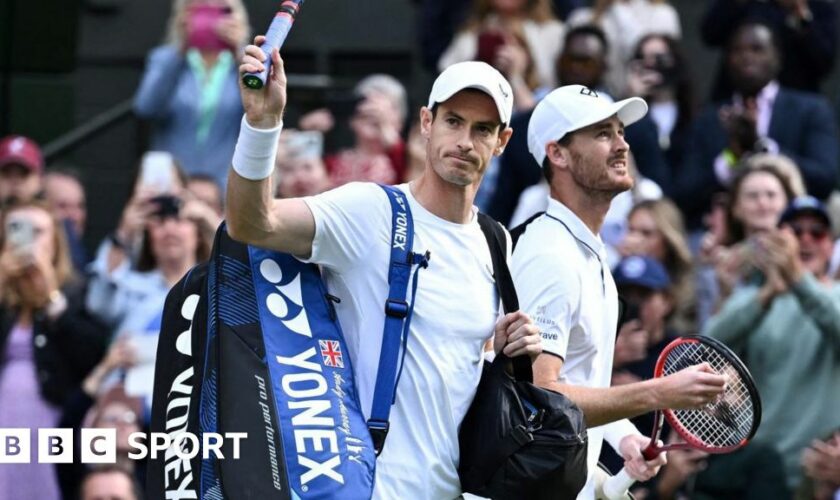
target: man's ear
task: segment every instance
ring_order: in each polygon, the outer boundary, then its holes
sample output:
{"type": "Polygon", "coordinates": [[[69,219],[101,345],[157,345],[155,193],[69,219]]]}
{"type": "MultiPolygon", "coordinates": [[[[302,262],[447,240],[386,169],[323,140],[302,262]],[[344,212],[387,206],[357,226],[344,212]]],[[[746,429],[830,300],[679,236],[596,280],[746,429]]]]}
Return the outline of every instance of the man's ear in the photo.
{"type": "Polygon", "coordinates": [[[426,139],[430,139],[432,124],[434,117],[430,109],[424,106],[420,109],[420,121],[421,129],[420,127],[421,136],[426,139]]]}
{"type": "Polygon", "coordinates": [[[509,141],[512,136],[513,130],[511,127],[507,127],[500,131],[497,146],[494,150],[494,155],[499,156],[503,153],[509,141]]]}
{"type": "Polygon", "coordinates": [[[569,149],[554,141],[547,143],[545,147],[546,157],[550,164],[555,164],[564,169],[568,169],[570,158],[569,149]]]}

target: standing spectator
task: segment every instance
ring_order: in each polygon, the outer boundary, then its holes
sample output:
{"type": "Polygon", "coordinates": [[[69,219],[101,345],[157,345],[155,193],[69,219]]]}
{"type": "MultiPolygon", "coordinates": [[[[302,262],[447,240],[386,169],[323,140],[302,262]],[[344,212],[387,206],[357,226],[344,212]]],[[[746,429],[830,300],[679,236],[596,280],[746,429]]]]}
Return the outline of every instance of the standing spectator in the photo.
{"type": "Polygon", "coordinates": [[[68,169],[51,169],[44,177],[44,193],[47,201],[51,206],[57,217],[62,221],[74,266],[78,272],[83,273],[88,262],[87,254],[83,242],[87,215],[86,196],[83,184],[77,173],[68,169]]]}
{"type": "MultiPolygon", "coordinates": [[[[706,44],[716,47],[724,47],[742,23],[753,21],[764,23],[774,31],[779,40],[781,58],[784,63],[778,77],[781,85],[792,89],[819,92],[820,83],[831,71],[835,60],[837,37],[837,9],[835,0],[715,0],[710,2],[702,24],[702,37],[706,44]]],[[[716,80],[713,93],[715,99],[725,99],[734,89],[726,77],[722,66],[716,80]]]]}
{"type": "Polygon", "coordinates": [[[529,96],[537,85],[551,89],[556,85],[554,65],[561,49],[564,26],[552,13],[550,0],[477,0],[467,22],[438,61],[438,71],[442,70],[454,63],[472,60],[479,60],[495,66],[509,79],[515,95],[514,105],[526,109],[536,104],[531,97],[529,106],[516,104],[516,100],[529,96]],[[527,68],[529,64],[533,66],[536,82],[528,82],[527,68]]]}
{"type": "MultiPolygon", "coordinates": [[[[83,379],[104,354],[108,338],[107,329],[84,312],[82,291],[74,275],[63,232],[49,208],[43,203],[31,201],[16,203],[7,208],[2,215],[3,234],[0,238],[0,363],[0,428],[56,428],[67,397],[77,391],[83,379]]],[[[54,465],[38,463],[37,447],[33,446],[29,464],[5,464],[0,467],[0,498],[18,499],[35,498],[51,500],[60,498],[54,465]]]]}
{"type": "Polygon", "coordinates": [[[840,383],[840,287],[827,273],[833,242],[830,236],[831,221],[822,203],[812,197],[799,197],[792,201],[780,218],[780,230],[770,230],[756,237],[753,251],[748,256],[749,267],[744,268],[744,279],[725,303],[719,313],[708,321],[703,333],[724,342],[742,355],[755,380],[762,397],[762,422],[753,440],[773,445],[784,459],[789,488],[796,489],[801,477],[800,454],[816,439],[829,434],[840,425],[840,400],[835,393],[840,383]]]}
{"type": "Polygon", "coordinates": [[[596,0],[593,7],[578,9],[571,13],[568,22],[570,26],[594,24],[602,28],[607,35],[610,45],[610,51],[608,56],[609,70],[606,78],[607,86],[614,95],[622,95],[626,78],[627,65],[640,38],[651,33],[657,33],[667,35],[677,39],[681,37],[680,21],[677,11],[665,0],[596,0]]]}
{"type": "Polygon", "coordinates": [[[203,173],[215,177],[221,186],[225,185],[227,168],[235,146],[242,109],[238,93],[238,74],[235,61],[248,36],[249,31],[247,14],[241,0],[174,0],[168,28],[167,43],[153,50],[149,56],[145,72],[135,98],[134,108],[139,117],[152,121],[152,137],[150,149],[170,152],[188,174],[203,173]]]}
{"type": "Polygon", "coordinates": [[[840,148],[835,117],[828,102],[822,96],[790,90],[777,82],[780,66],[779,55],[772,32],[766,25],[748,22],[734,32],[726,53],[727,70],[735,92],[729,99],[709,106],[699,117],[693,126],[692,139],[679,175],[675,177],[671,197],[680,205],[690,231],[701,228],[703,215],[709,210],[714,193],[728,186],[740,160],[756,152],[781,153],[791,158],[799,167],[809,193],[820,199],[826,199],[836,184],[840,148]]]}
{"type": "MultiPolygon", "coordinates": [[[[126,337],[147,349],[142,355],[146,364],[154,361],[153,347],[159,334],[164,301],[169,290],[191,268],[209,257],[211,245],[210,234],[201,215],[212,211],[196,199],[186,203],[173,194],[153,197],[139,189],[124,210],[120,226],[114,236],[102,245],[91,267],[87,303],[89,310],[108,324],[117,338],[126,337]],[[128,249],[136,247],[135,242],[139,242],[140,250],[136,265],[132,264],[128,249]],[[189,206],[204,208],[198,210],[189,206]]],[[[132,394],[147,396],[149,406],[151,401],[150,394],[132,394]]]]}
{"type": "Polygon", "coordinates": [[[42,189],[42,175],[44,167],[44,160],[39,146],[32,140],[23,136],[13,135],[0,139],[0,204],[4,204],[13,199],[21,201],[27,201],[33,199],[42,189]]]}
{"type": "Polygon", "coordinates": [[[672,173],[672,177],[678,174],[678,169],[688,144],[690,127],[695,115],[695,110],[692,81],[687,62],[683,54],[678,40],[667,35],[649,34],[639,40],[627,72],[626,91],[627,96],[640,96],[646,100],[650,108],[650,115],[656,127],[658,142],[672,173]]]}
{"type": "MultiPolygon", "coordinates": [[[[354,136],[354,146],[339,152],[325,159],[332,186],[337,187],[352,181],[366,181],[393,184],[401,180],[405,170],[405,144],[401,135],[407,112],[407,97],[405,89],[399,81],[389,75],[381,74],[375,74],[362,79],[355,87],[353,93],[359,99],[349,123],[354,136]]],[[[305,125],[305,119],[301,119],[302,128],[312,128],[305,125]]],[[[328,123],[333,123],[330,115],[328,123]]]]}

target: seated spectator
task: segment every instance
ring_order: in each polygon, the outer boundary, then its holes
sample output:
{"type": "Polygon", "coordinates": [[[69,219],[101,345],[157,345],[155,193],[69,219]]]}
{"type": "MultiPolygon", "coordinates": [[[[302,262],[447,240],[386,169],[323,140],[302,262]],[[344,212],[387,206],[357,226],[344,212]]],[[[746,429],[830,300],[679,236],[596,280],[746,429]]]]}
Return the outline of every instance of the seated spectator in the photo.
{"type": "Polygon", "coordinates": [[[678,41],[670,36],[659,34],[649,34],[639,40],[627,71],[626,96],[642,96],[648,103],[652,120],[656,126],[659,145],[671,170],[671,177],[679,174],[676,170],[681,164],[689,136],[689,130],[695,114],[692,86],[692,77],[678,41]]]}
{"type": "Polygon", "coordinates": [[[306,131],[284,130],[281,135],[275,163],[275,179],[277,184],[274,195],[279,198],[287,198],[308,196],[318,194],[328,189],[330,184],[325,165],[322,159],[323,151],[323,137],[320,132],[312,131],[306,131]]]}
{"type": "Polygon", "coordinates": [[[670,195],[683,211],[689,230],[700,230],[703,216],[710,208],[713,195],[728,186],[740,160],[756,152],[781,153],[791,158],[799,167],[809,193],[819,199],[826,199],[836,184],[840,147],[835,120],[831,107],[822,96],[786,89],[777,82],[780,66],[779,54],[772,32],[764,25],[749,22],[735,31],[726,52],[727,70],[735,92],[729,99],[709,106],[694,123],[691,142],[679,175],[675,177],[670,195]]]}
{"type": "Polygon", "coordinates": [[[622,95],[626,79],[627,65],[639,40],[645,35],[653,33],[664,34],[676,39],[680,39],[681,33],[679,14],[666,0],[595,0],[594,6],[577,9],[571,13],[568,19],[569,27],[591,24],[599,26],[607,35],[610,47],[608,56],[609,70],[606,78],[607,86],[614,95],[622,95]]]}
{"type": "Polygon", "coordinates": [[[682,332],[695,332],[695,313],[694,268],[693,259],[685,233],[682,217],[674,203],[666,198],[661,199],[640,201],[633,206],[627,218],[627,231],[623,240],[618,246],[619,253],[624,257],[632,255],[644,255],[651,256],[664,266],[673,283],[671,288],[674,305],[674,311],[668,324],[682,332]]]}
{"type": "MultiPolygon", "coordinates": [[[[743,0],[739,1],[723,0],[710,1],[702,23],[701,34],[705,43],[714,47],[724,47],[738,27],[745,22],[752,21],[765,23],[775,32],[779,40],[781,58],[784,62],[779,74],[779,82],[784,87],[812,92],[819,92],[821,83],[830,73],[834,64],[837,40],[837,11],[836,2],[829,0],[743,0]]],[[[718,72],[713,93],[715,99],[726,98],[733,90],[722,66],[718,72]]]]}
{"type": "Polygon", "coordinates": [[[527,109],[537,105],[532,94],[536,87],[543,87],[548,90],[553,89],[556,84],[554,66],[561,49],[564,29],[563,25],[552,13],[550,0],[477,0],[467,22],[438,61],[438,70],[442,71],[454,63],[473,60],[485,61],[500,70],[508,79],[514,92],[514,105],[519,109],[527,109]]]}
{"type": "Polygon", "coordinates": [[[117,465],[102,465],[93,469],[85,476],[80,489],[80,500],[144,500],[138,485],[130,472],[117,465]]]}
{"type": "Polygon", "coordinates": [[[223,187],[235,146],[243,113],[239,93],[238,53],[245,44],[249,35],[247,12],[241,0],[173,0],[172,12],[169,20],[166,44],[156,48],[150,53],[140,86],[135,97],[134,108],[139,117],[152,121],[151,149],[171,152],[188,174],[200,173],[213,176],[223,187]]]}
{"type": "Polygon", "coordinates": [[[86,224],[87,212],[85,189],[78,174],[70,169],[57,169],[53,168],[47,172],[44,178],[44,192],[47,202],[51,205],[54,212],[63,223],[74,266],[79,273],[83,273],[88,263],[88,257],[83,242],[86,224]]]}
{"type": "Polygon", "coordinates": [[[762,421],[753,441],[772,445],[783,457],[789,489],[795,490],[801,479],[800,455],[815,439],[827,435],[840,426],[840,398],[835,397],[840,381],[840,287],[827,273],[833,242],[830,236],[831,221],[822,203],[812,197],[798,197],[793,200],[781,216],[778,229],[771,229],[755,237],[753,251],[746,256],[745,277],[724,304],[720,312],[707,322],[703,333],[724,342],[742,357],[753,376],[762,398],[762,421]]]}
{"type": "MultiPolygon", "coordinates": [[[[354,181],[368,181],[394,185],[403,177],[405,170],[405,146],[401,133],[406,118],[407,108],[406,90],[399,81],[389,75],[375,74],[362,79],[355,87],[353,93],[359,98],[350,121],[350,127],[354,136],[354,146],[327,157],[326,162],[332,186],[336,187],[354,181]]],[[[321,126],[312,126],[309,122],[313,122],[313,115],[324,114],[322,109],[301,119],[301,128],[325,132],[331,128],[333,121],[331,115],[327,114],[321,126]]]]}
{"type": "MultiPolygon", "coordinates": [[[[49,207],[40,201],[15,202],[2,213],[2,235],[0,239],[0,359],[0,428],[56,428],[67,398],[76,391],[84,378],[103,356],[108,340],[108,329],[85,312],[82,289],[74,274],[63,232],[49,207]]],[[[54,465],[37,462],[37,446],[32,446],[30,463],[0,465],[0,498],[16,499],[20,498],[59,499],[59,492],[54,465]]]]}
{"type": "Polygon", "coordinates": [[[0,139],[0,205],[8,203],[13,199],[21,201],[27,201],[36,197],[42,189],[44,162],[40,147],[32,140],[23,136],[13,135],[0,139]]]}

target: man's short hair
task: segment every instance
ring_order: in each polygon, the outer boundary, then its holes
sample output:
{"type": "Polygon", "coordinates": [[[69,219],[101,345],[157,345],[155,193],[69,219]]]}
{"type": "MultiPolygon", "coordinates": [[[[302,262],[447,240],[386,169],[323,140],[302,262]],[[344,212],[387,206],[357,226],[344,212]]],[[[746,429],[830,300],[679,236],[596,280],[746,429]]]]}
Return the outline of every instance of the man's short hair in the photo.
{"type": "Polygon", "coordinates": [[[586,24],[584,25],[576,26],[567,32],[564,38],[564,47],[567,47],[572,39],[578,36],[593,36],[598,39],[602,46],[605,54],[609,52],[609,42],[604,31],[598,26],[591,24],[586,24]]]}
{"type": "Polygon", "coordinates": [[[131,491],[134,496],[135,500],[143,500],[143,493],[139,484],[133,474],[124,467],[116,464],[103,464],[91,468],[83,477],[79,486],[79,498],[84,500],[84,488],[90,478],[102,474],[109,474],[116,473],[124,476],[129,480],[131,487],[131,491]]]}

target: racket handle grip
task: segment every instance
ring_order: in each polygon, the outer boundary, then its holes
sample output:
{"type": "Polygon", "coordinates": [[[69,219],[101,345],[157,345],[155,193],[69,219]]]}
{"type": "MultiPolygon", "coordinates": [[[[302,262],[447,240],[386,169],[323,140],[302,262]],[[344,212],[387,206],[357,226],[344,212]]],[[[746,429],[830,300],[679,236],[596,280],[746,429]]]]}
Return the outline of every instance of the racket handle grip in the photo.
{"type": "Polygon", "coordinates": [[[265,35],[266,39],[260,48],[266,56],[264,63],[264,71],[255,73],[247,73],[243,75],[243,82],[246,87],[257,90],[263,88],[267,80],[272,63],[271,54],[274,48],[280,49],[282,46],[293,24],[301,2],[292,0],[285,0],[272,21],[266,34],[265,35]]]}
{"type": "Polygon", "coordinates": [[[636,481],[632,477],[631,478],[624,467],[618,474],[605,480],[602,487],[603,494],[603,498],[607,500],[618,500],[626,498],[628,490],[636,481]]]}

